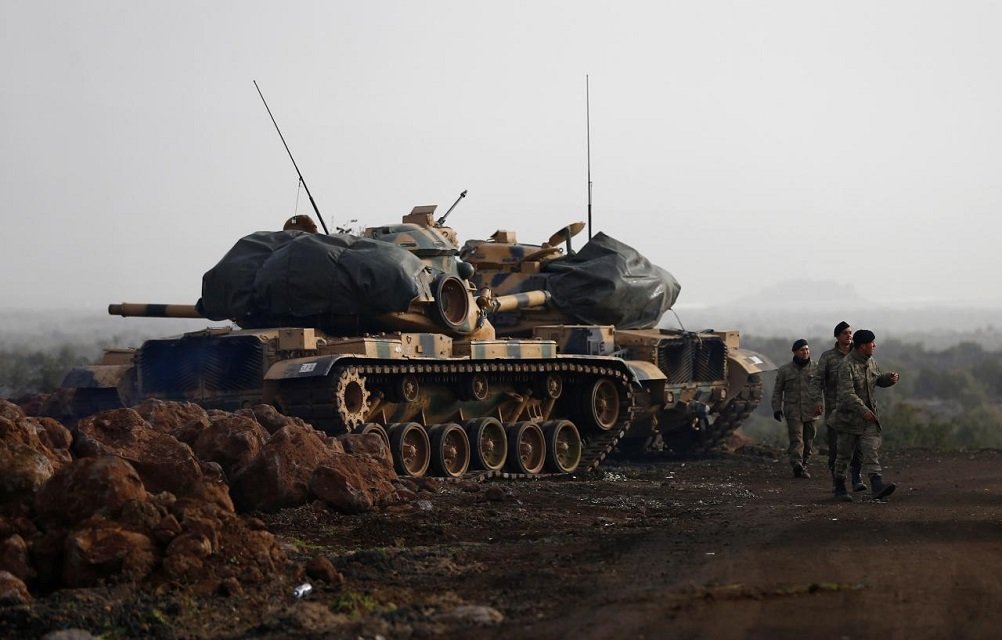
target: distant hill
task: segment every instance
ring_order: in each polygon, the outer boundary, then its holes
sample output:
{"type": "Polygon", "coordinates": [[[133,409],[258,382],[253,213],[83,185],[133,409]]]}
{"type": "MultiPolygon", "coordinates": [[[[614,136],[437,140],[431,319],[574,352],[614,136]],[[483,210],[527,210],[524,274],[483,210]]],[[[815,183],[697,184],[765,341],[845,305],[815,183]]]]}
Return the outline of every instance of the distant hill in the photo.
{"type": "Polygon", "coordinates": [[[869,305],[868,301],[855,291],[852,285],[806,279],[795,279],[785,281],[766,287],[751,295],[741,297],[726,306],[747,309],[779,309],[808,307],[813,308],[864,307],[869,305]]]}
{"type": "Polygon", "coordinates": [[[679,328],[676,313],[685,329],[736,329],[747,335],[794,338],[803,337],[810,339],[832,337],[832,328],[842,319],[856,327],[872,329],[880,338],[892,338],[920,343],[928,348],[942,349],[966,341],[979,343],[987,350],[1002,350],[1002,310],[991,306],[963,305],[935,305],[927,303],[874,303],[861,296],[849,285],[803,279],[786,281],[762,289],[758,292],[728,304],[701,306],[679,304],[662,318],[661,327],[679,328]]]}

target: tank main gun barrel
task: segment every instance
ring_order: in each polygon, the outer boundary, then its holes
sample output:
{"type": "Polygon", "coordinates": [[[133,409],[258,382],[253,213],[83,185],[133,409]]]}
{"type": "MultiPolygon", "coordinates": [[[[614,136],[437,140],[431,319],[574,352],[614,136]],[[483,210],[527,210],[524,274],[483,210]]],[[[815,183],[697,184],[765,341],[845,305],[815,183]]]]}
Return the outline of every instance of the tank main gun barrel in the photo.
{"type": "Polygon", "coordinates": [[[501,312],[512,311],[517,309],[538,308],[547,306],[551,298],[551,294],[547,291],[543,290],[536,290],[532,291],[524,292],[514,294],[504,295],[494,297],[490,312],[501,312]]]}
{"type": "Polygon", "coordinates": [[[123,317],[148,317],[171,318],[205,318],[196,309],[195,305],[179,304],[122,303],[120,304],[109,304],[108,311],[110,315],[119,315],[123,317]]]}

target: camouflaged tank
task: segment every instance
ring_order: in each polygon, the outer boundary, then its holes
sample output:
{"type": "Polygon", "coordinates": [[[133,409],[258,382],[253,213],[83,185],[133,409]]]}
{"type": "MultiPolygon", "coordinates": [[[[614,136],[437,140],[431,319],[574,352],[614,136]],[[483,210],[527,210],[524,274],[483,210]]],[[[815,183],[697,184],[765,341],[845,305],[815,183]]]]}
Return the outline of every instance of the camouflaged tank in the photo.
{"type": "Polygon", "coordinates": [[[467,240],[459,256],[477,269],[472,277],[477,286],[503,296],[545,292],[553,294],[548,306],[499,310],[489,314],[498,336],[547,338],[556,342],[559,353],[617,357],[629,364],[633,396],[631,428],[620,441],[619,448],[627,454],[667,450],[682,454],[701,454],[718,447],[754,410],[762,398],[761,372],[776,368],[762,355],[740,348],[739,331],[687,331],[656,328],[657,322],[675,301],[680,287],[670,274],[650,263],[631,248],[600,233],[575,253],[570,240],[586,226],[579,221],[562,229],[540,245],[518,243],[515,232],[499,230],[488,240],[467,240]]]}
{"type": "Polygon", "coordinates": [[[76,414],[135,404],[147,398],[195,402],[204,407],[231,411],[264,402],[330,433],[374,432],[388,443],[397,471],[404,475],[458,477],[468,473],[532,475],[594,470],[640,416],[636,395],[645,392],[646,369],[605,353],[575,349],[562,350],[578,331],[566,335],[556,328],[536,337],[498,337],[489,316],[545,306],[550,296],[542,290],[501,297],[472,284],[473,266],[461,260],[455,232],[433,218],[434,206],[416,208],[399,223],[369,228],[360,236],[313,234],[295,228],[247,235],[203,278],[202,297],[196,305],[115,304],[108,307],[111,315],[204,318],[233,321],[234,327],[214,328],[144,342],[138,349],[110,349],[99,363],[70,371],[62,386],[74,389],[76,414]],[[389,274],[373,270],[379,261],[401,266],[389,274]],[[336,274],[306,269],[336,261],[336,274]],[[299,291],[304,286],[316,286],[325,299],[299,291]],[[353,273],[350,285],[338,279],[342,271],[353,273]]]}

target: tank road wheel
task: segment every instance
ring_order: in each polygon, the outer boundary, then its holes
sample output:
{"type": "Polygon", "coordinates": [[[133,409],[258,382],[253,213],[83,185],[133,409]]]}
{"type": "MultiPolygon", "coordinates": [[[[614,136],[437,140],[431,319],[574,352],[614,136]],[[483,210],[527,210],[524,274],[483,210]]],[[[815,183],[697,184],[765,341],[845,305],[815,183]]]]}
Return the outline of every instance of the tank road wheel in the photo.
{"type": "Polygon", "coordinates": [[[360,434],[375,434],[381,438],[388,453],[390,450],[390,444],[389,435],[382,425],[375,423],[365,423],[360,430],[360,434]]]}
{"type": "Polygon", "coordinates": [[[551,471],[557,473],[573,473],[579,465],[582,455],[582,442],[579,432],[573,423],[567,420],[554,420],[543,422],[541,426],[545,437],[546,449],[546,467],[551,471]]]}
{"type": "Polygon", "coordinates": [[[543,468],[546,461],[546,448],[544,434],[537,424],[530,422],[518,422],[508,426],[507,430],[508,440],[508,467],[512,472],[533,475],[538,474],[543,468]]]}
{"type": "Polygon", "coordinates": [[[432,452],[432,468],[437,476],[457,478],[463,475],[467,471],[470,461],[470,443],[466,433],[458,424],[452,423],[433,425],[429,430],[432,452]]]}
{"type": "Polygon", "coordinates": [[[600,378],[589,384],[584,394],[582,411],[585,424],[602,431],[607,431],[613,428],[619,420],[620,406],[619,390],[614,382],[608,378],[600,378]]]}
{"type": "Polygon", "coordinates": [[[370,392],[366,389],[366,379],[358,374],[357,369],[349,368],[340,372],[336,380],[334,395],[337,416],[342,425],[346,430],[351,431],[356,427],[364,423],[368,413],[370,392]]]}
{"type": "Polygon", "coordinates": [[[431,446],[428,435],[419,423],[411,422],[407,423],[397,423],[390,426],[389,432],[390,448],[396,470],[399,475],[409,477],[421,477],[427,472],[431,457],[431,446]]]}
{"type": "Polygon", "coordinates": [[[471,420],[465,423],[465,427],[471,447],[471,468],[479,470],[498,471],[504,467],[507,456],[507,438],[505,430],[501,423],[495,418],[486,417],[471,420]]]}

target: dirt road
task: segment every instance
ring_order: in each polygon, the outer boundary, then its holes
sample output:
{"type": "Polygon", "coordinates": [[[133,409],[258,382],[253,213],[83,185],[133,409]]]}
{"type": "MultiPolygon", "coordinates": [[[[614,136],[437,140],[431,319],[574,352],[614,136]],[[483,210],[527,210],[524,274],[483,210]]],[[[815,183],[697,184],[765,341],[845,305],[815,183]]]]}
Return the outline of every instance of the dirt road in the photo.
{"type": "Polygon", "coordinates": [[[329,557],[346,580],[342,586],[312,580],[313,592],[297,600],[290,593],[301,577],[281,576],[261,588],[223,595],[179,590],[152,592],[141,586],[62,592],[36,600],[29,610],[0,608],[0,632],[34,638],[54,629],[74,627],[110,637],[256,637],[431,638],[997,638],[1002,611],[1002,451],[939,454],[911,451],[886,453],[886,474],[899,488],[889,502],[835,503],[824,472],[809,480],[793,480],[785,464],[765,455],[737,454],[702,460],[607,464],[600,478],[428,485],[411,504],[349,517],[315,505],[262,517],[293,558],[329,557]]]}

